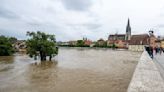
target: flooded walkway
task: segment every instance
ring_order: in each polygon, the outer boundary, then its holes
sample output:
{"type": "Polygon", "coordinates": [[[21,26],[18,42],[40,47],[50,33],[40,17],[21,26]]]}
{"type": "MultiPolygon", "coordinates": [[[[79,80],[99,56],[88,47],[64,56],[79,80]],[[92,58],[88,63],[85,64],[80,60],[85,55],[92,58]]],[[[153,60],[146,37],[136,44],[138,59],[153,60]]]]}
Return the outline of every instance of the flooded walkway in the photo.
{"type": "Polygon", "coordinates": [[[17,54],[13,56],[7,57],[0,57],[0,92],[126,92],[127,89],[133,74],[135,68],[138,62],[141,53],[137,52],[121,51],[115,51],[108,49],[96,49],[82,48],[84,49],[78,48],[60,48],[59,51],[59,55],[54,58],[52,62],[44,62],[40,63],[39,61],[35,61],[27,56],[23,54],[17,54]]]}

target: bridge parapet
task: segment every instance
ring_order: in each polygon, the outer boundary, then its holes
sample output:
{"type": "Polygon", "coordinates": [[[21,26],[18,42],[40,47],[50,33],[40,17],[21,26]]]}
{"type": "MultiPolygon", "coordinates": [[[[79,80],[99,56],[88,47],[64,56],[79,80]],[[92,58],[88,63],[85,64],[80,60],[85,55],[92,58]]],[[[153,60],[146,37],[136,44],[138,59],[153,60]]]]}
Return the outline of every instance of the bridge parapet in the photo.
{"type": "Polygon", "coordinates": [[[159,71],[152,59],[151,59],[146,51],[145,50],[142,54],[137,66],[135,70],[131,81],[128,88],[127,92],[164,92],[164,81],[161,76],[159,71]]]}

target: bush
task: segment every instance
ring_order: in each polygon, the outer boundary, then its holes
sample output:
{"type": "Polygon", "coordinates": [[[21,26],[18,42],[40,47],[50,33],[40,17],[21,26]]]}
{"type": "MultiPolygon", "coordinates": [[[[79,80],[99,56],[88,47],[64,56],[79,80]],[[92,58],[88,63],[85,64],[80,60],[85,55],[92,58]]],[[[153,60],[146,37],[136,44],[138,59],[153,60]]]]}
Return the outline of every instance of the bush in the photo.
{"type": "Polygon", "coordinates": [[[8,56],[13,54],[14,52],[11,41],[10,42],[10,38],[4,36],[0,36],[0,56],[8,56]]]}

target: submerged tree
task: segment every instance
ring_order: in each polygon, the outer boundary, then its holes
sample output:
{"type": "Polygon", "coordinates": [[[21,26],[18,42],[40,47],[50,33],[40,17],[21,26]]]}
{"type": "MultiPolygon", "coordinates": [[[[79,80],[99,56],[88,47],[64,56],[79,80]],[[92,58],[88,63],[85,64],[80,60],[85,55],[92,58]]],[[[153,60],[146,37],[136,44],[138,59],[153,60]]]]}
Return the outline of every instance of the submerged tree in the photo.
{"type": "Polygon", "coordinates": [[[27,32],[27,36],[32,37],[26,41],[27,49],[27,55],[28,53],[30,57],[34,57],[36,59],[37,56],[40,56],[41,60],[41,61],[45,61],[47,56],[49,56],[49,60],[51,61],[51,58],[56,55],[58,54],[58,47],[57,49],[56,44],[55,35],[53,35],[47,34],[43,32],[38,31],[36,32],[27,32]]]}
{"type": "Polygon", "coordinates": [[[10,42],[10,38],[4,36],[0,36],[0,56],[7,56],[12,55],[14,51],[12,45],[11,40],[10,42]]]}

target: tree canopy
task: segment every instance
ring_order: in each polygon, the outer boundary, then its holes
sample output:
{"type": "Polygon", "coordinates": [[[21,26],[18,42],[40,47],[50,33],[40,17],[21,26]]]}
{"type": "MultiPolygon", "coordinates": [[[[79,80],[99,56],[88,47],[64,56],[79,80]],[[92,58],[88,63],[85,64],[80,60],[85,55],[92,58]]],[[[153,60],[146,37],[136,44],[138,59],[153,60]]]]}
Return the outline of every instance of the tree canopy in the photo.
{"type": "Polygon", "coordinates": [[[1,36],[0,37],[0,56],[8,56],[13,54],[14,52],[12,45],[12,43],[9,37],[1,36]]]}
{"type": "Polygon", "coordinates": [[[13,37],[11,37],[10,36],[9,41],[13,44],[17,42],[17,38],[13,37]]]}
{"type": "Polygon", "coordinates": [[[49,60],[51,61],[51,58],[56,55],[58,54],[58,48],[56,46],[56,42],[55,35],[53,35],[47,34],[43,32],[38,31],[36,32],[27,32],[27,36],[28,36],[31,38],[26,41],[27,49],[27,55],[28,53],[30,57],[34,57],[37,58],[35,57],[40,56],[41,61],[45,61],[47,56],[49,56],[49,60]]]}
{"type": "Polygon", "coordinates": [[[79,47],[83,47],[84,45],[84,41],[82,40],[77,40],[77,46],[79,47]]]}

